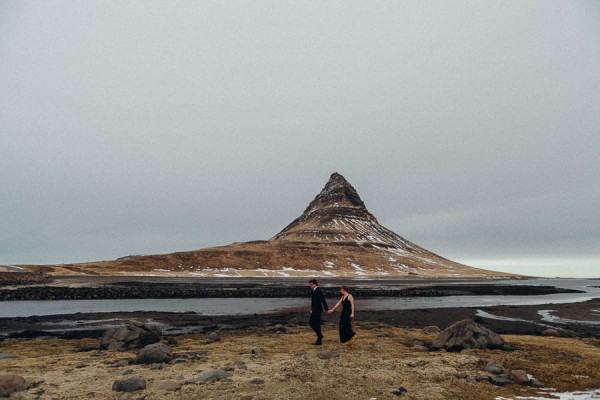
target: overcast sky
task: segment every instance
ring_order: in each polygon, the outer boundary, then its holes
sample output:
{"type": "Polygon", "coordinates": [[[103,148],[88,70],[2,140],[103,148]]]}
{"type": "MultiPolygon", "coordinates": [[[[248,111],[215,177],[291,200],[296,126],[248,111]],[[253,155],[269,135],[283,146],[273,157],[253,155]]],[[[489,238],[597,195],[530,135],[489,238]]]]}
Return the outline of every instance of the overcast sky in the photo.
{"type": "Polygon", "coordinates": [[[111,259],[126,255],[165,253],[272,237],[302,212],[335,170],[349,179],[380,223],[408,239],[440,255],[478,267],[545,276],[600,276],[600,1],[412,1],[127,1],[0,1],[0,264],[75,262],[111,259]]]}

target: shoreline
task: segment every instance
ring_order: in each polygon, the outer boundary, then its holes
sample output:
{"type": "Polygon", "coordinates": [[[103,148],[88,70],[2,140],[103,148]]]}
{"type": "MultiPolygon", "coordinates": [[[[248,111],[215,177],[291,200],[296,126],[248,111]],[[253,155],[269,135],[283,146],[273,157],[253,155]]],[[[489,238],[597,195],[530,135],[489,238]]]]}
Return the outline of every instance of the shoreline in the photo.
{"type": "MultiPolygon", "coordinates": [[[[561,336],[569,337],[600,338],[600,297],[580,303],[548,304],[515,306],[464,307],[399,310],[358,310],[355,322],[357,326],[373,324],[383,324],[387,326],[409,329],[420,329],[428,326],[435,325],[443,329],[457,321],[472,318],[498,334],[540,335],[542,331],[550,328],[557,329],[561,336]],[[549,309],[554,320],[549,321],[545,319],[549,309]]],[[[0,318],[0,338],[32,338],[50,336],[68,339],[91,338],[98,338],[110,327],[118,326],[133,320],[145,323],[154,323],[160,325],[165,335],[203,333],[215,330],[227,330],[238,331],[278,324],[301,326],[307,326],[308,314],[306,310],[290,311],[248,315],[233,315],[205,316],[190,312],[103,312],[8,318],[0,318]]],[[[326,326],[337,325],[338,314],[323,317],[326,326]]]]}

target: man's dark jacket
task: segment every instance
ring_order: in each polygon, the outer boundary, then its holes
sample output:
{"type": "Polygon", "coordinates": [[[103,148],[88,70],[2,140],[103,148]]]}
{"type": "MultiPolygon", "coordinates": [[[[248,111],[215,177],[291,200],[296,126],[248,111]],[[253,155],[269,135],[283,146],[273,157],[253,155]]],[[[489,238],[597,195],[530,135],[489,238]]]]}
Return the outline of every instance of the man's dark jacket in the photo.
{"type": "Polygon", "coordinates": [[[312,292],[311,297],[311,308],[313,312],[321,312],[324,310],[329,310],[329,308],[323,295],[321,291],[317,286],[312,292]]]}

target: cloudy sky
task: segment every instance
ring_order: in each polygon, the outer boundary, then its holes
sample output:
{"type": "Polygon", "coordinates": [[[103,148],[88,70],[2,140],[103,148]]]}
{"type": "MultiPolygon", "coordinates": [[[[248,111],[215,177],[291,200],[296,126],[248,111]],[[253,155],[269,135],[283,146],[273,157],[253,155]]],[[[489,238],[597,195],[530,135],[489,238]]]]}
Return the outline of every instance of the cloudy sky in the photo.
{"type": "Polygon", "coordinates": [[[195,249],[239,241],[270,238],[299,215],[335,170],[349,179],[379,222],[403,236],[443,256],[478,267],[547,276],[600,276],[600,3],[595,1],[409,1],[201,1],[138,2],[0,1],[0,264],[76,262],[195,249]]]}

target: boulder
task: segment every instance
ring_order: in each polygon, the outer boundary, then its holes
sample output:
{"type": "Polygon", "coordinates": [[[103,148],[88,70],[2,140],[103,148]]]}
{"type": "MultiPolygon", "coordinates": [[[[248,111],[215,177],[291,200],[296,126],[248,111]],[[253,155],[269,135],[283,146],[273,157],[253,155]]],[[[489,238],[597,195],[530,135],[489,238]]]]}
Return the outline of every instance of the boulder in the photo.
{"type": "Polygon", "coordinates": [[[172,392],[180,390],[183,385],[181,383],[171,380],[166,380],[161,382],[160,382],[158,386],[158,389],[164,391],[170,391],[172,392]]]}
{"type": "Polygon", "coordinates": [[[199,375],[194,381],[198,383],[206,383],[218,381],[228,378],[231,374],[221,369],[214,370],[208,371],[199,375]]]}
{"type": "Polygon", "coordinates": [[[454,324],[442,331],[435,341],[432,347],[434,349],[439,349],[443,348],[449,351],[461,351],[467,349],[496,349],[503,348],[504,344],[504,339],[499,335],[471,320],[462,320],[454,324]]]}
{"type": "Polygon", "coordinates": [[[119,392],[134,392],[140,390],[146,389],[146,383],[144,379],[135,377],[124,380],[117,380],[113,383],[112,390],[119,392]]]}
{"type": "Polygon", "coordinates": [[[173,357],[170,347],[162,343],[155,343],[147,346],[139,350],[136,356],[134,363],[140,364],[167,363],[171,361],[173,357]]]}
{"type": "Polygon", "coordinates": [[[505,371],[505,369],[503,365],[493,360],[488,360],[484,368],[485,370],[486,371],[494,374],[497,375],[503,374],[505,371]]]}
{"type": "Polygon", "coordinates": [[[8,397],[12,393],[25,390],[28,388],[27,383],[23,377],[17,375],[10,374],[6,375],[0,375],[0,397],[8,397]]]}
{"type": "Polygon", "coordinates": [[[221,338],[216,332],[212,332],[207,336],[208,340],[212,342],[216,342],[220,340],[221,338]]]}
{"type": "Polygon", "coordinates": [[[441,330],[438,326],[428,326],[424,328],[423,329],[423,333],[428,335],[429,334],[438,334],[442,331],[441,330]]]}
{"type": "Polygon", "coordinates": [[[508,375],[508,378],[514,382],[520,384],[527,385],[530,383],[530,379],[526,371],[522,370],[511,370],[508,375]]]}
{"type": "Polygon", "coordinates": [[[116,350],[124,350],[141,348],[149,344],[155,343],[161,341],[162,331],[158,326],[133,322],[124,326],[106,331],[102,337],[100,343],[100,347],[103,349],[116,350]]]}

